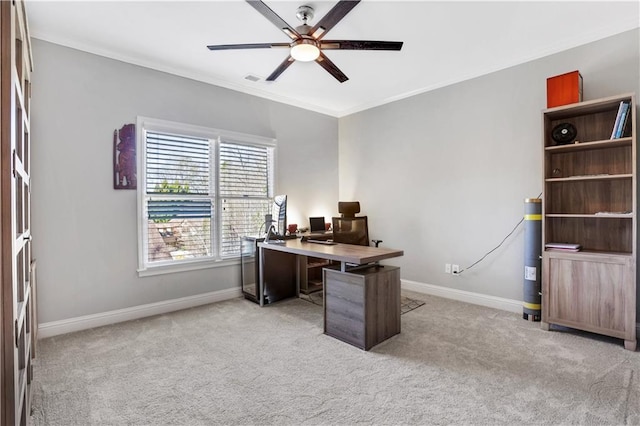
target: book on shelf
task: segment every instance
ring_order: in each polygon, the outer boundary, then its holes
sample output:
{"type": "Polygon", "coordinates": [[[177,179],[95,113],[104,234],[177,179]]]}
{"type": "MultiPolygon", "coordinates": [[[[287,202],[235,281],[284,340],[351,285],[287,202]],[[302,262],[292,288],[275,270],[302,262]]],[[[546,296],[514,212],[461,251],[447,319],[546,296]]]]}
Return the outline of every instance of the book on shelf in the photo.
{"type": "Polygon", "coordinates": [[[617,112],[616,119],[613,126],[610,139],[616,139],[621,137],[624,132],[624,129],[628,115],[628,112],[630,108],[630,102],[621,101],[617,112]]]}
{"type": "Polygon", "coordinates": [[[619,105],[619,106],[616,117],[611,134],[611,135],[610,139],[614,139],[618,125],[620,121],[621,113],[624,103],[624,101],[621,101],[619,105]]]}
{"type": "Polygon", "coordinates": [[[557,250],[562,251],[577,252],[581,250],[581,245],[576,243],[558,243],[553,242],[549,243],[545,243],[545,249],[550,250],[557,250]]]}
{"type": "Polygon", "coordinates": [[[630,103],[626,103],[627,107],[626,108],[623,112],[616,134],[616,138],[620,138],[623,137],[625,128],[628,120],[628,118],[631,113],[631,107],[630,103]]]}

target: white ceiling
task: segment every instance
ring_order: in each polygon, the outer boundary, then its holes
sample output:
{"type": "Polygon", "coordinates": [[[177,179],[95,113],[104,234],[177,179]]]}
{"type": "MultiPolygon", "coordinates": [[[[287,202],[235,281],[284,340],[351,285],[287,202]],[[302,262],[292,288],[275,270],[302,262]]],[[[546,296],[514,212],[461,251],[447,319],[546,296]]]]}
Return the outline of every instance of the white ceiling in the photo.
{"type": "MultiPolygon", "coordinates": [[[[350,79],[341,84],[316,63],[295,62],[274,82],[263,81],[287,56],[287,49],[209,51],[205,45],[219,44],[289,42],[288,37],[244,1],[69,1],[27,0],[27,12],[32,37],[135,64],[168,72],[339,117],[368,108],[475,77],[632,29],[640,26],[639,2],[514,1],[484,2],[385,1],[363,0],[325,36],[325,40],[336,39],[405,41],[401,52],[375,51],[326,51],[327,55],[350,79]],[[254,82],[244,79],[248,75],[260,76],[260,81],[254,82]]],[[[304,4],[314,7],[316,12],[312,27],[337,1],[302,0],[296,1],[265,0],[266,4],[294,28],[300,24],[295,15],[297,7],[304,4]]]]}

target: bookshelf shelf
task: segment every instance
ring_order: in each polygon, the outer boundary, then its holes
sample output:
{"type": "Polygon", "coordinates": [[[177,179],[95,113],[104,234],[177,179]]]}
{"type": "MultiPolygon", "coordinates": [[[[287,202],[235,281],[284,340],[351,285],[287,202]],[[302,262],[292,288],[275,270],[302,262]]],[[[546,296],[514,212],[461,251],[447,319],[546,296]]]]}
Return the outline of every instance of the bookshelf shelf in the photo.
{"type": "Polygon", "coordinates": [[[578,252],[574,252],[558,250],[547,250],[556,253],[556,257],[558,257],[562,254],[571,254],[571,258],[577,258],[581,257],[590,258],[597,257],[599,260],[603,257],[615,256],[616,257],[625,257],[630,258],[632,255],[628,253],[609,251],[582,250],[578,252]]]}
{"type": "Polygon", "coordinates": [[[543,110],[544,193],[543,198],[543,245],[553,242],[580,244],[580,251],[549,249],[543,250],[542,269],[542,327],[548,330],[551,323],[624,339],[626,349],[636,350],[636,299],[637,201],[636,102],[634,93],[616,96],[543,110]],[[552,129],[562,123],[571,123],[577,130],[576,143],[559,145],[551,137],[552,129]],[[626,125],[617,132],[621,137],[611,139],[621,103],[629,105],[629,118],[626,125]]]}
{"type": "Polygon", "coordinates": [[[600,140],[588,142],[584,142],[565,145],[546,146],[544,151],[575,151],[593,149],[604,149],[613,147],[618,146],[630,146],[632,143],[632,137],[624,137],[624,138],[600,140]]]}
{"type": "Polygon", "coordinates": [[[606,174],[599,174],[595,175],[574,176],[562,178],[553,178],[545,179],[545,181],[549,183],[560,182],[580,181],[595,180],[601,180],[624,179],[632,179],[634,175],[630,174],[614,174],[610,175],[606,174]]]}
{"type": "Polygon", "coordinates": [[[546,214],[546,218],[586,218],[609,219],[627,219],[631,220],[633,218],[631,214],[572,214],[546,214]]]}

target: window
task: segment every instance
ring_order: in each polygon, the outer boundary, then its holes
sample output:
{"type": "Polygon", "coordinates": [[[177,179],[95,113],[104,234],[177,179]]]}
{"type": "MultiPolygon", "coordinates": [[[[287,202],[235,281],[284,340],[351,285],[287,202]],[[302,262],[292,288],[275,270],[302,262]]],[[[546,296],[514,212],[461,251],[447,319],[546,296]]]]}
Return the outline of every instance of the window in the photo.
{"type": "Polygon", "coordinates": [[[139,137],[138,197],[140,246],[139,255],[139,273],[143,275],[207,267],[225,260],[237,258],[240,253],[240,239],[247,235],[256,235],[263,231],[264,215],[270,211],[273,200],[274,160],[275,143],[272,139],[192,126],[139,117],[138,121],[139,137]]]}

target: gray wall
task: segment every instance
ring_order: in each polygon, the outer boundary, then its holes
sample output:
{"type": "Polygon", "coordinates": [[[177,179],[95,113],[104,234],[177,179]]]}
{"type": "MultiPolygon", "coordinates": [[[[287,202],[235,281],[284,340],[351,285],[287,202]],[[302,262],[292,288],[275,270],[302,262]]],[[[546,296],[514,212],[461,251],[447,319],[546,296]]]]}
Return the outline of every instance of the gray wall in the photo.
{"type": "Polygon", "coordinates": [[[363,213],[369,215],[370,237],[383,239],[385,246],[405,249],[405,256],[390,262],[402,266],[402,279],[517,300],[522,298],[523,241],[521,225],[504,245],[473,268],[456,277],[444,273],[445,262],[467,267],[498,244],[523,216],[523,198],[537,196],[542,190],[541,110],[546,106],[545,83],[547,77],[578,69],[584,76],[584,100],[626,92],[639,92],[639,30],[633,31],[505,70],[339,119],[43,42],[34,39],[33,144],[32,225],[34,236],[34,252],[38,262],[39,319],[42,323],[236,287],[239,273],[237,266],[143,278],[137,278],[136,192],[112,190],[112,132],[139,115],[278,138],[278,191],[290,196],[290,222],[306,223],[308,216],[335,214],[337,200],[361,200],[363,213]]]}
{"type": "Polygon", "coordinates": [[[584,78],[584,100],[631,92],[639,93],[639,30],[634,30],[610,38],[478,78],[351,115],[340,119],[340,199],[358,199],[369,218],[371,237],[383,239],[385,246],[403,248],[406,255],[391,263],[401,266],[403,279],[522,301],[523,265],[523,225],[497,250],[476,266],[457,276],[445,274],[445,263],[453,263],[465,268],[499,244],[524,215],[524,198],[536,197],[542,190],[542,157],[541,110],[546,107],[546,78],[578,69],[584,78]]]}
{"type": "Polygon", "coordinates": [[[328,116],[67,48],[33,39],[34,63],[32,109],[32,177],[32,227],[34,238],[34,254],[38,262],[38,320],[43,323],[210,292],[239,286],[239,268],[235,266],[141,278],[137,276],[137,255],[136,190],[113,190],[113,131],[126,123],[134,123],[138,115],[276,138],[278,172],[275,191],[289,195],[289,222],[305,224],[312,215],[332,215],[337,208],[338,194],[338,119],[328,116]]]}

